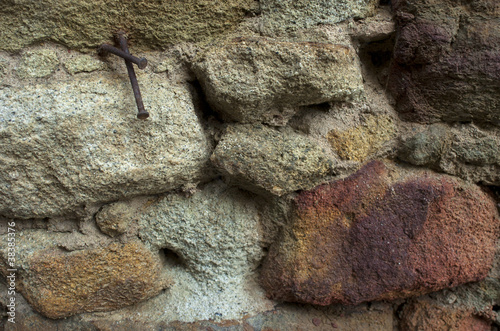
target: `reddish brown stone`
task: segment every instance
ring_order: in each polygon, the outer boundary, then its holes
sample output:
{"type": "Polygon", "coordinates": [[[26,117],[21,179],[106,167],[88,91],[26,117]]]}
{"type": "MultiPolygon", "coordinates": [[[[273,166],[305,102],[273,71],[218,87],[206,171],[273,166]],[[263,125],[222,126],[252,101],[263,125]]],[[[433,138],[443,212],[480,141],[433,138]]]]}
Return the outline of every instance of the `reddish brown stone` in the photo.
{"type": "Polygon", "coordinates": [[[393,0],[392,4],[397,20],[397,37],[394,53],[394,59],[388,83],[397,103],[397,109],[405,120],[427,123],[439,121],[482,121],[500,125],[500,49],[500,26],[497,21],[500,16],[500,3],[496,0],[462,1],[422,0],[393,0]]]}
{"type": "Polygon", "coordinates": [[[461,308],[454,308],[451,306],[445,306],[439,303],[433,301],[427,298],[422,298],[405,305],[402,311],[400,325],[400,329],[409,331],[426,330],[445,330],[468,331],[490,331],[492,325],[491,321],[480,316],[471,309],[461,308]]]}
{"type": "Polygon", "coordinates": [[[399,171],[390,169],[381,162],[373,161],[348,178],[301,193],[296,199],[294,211],[289,227],[284,229],[281,240],[272,246],[263,266],[261,282],[271,298],[279,300],[327,305],[334,303],[355,304],[365,301],[402,298],[437,290],[485,278],[492,264],[498,230],[498,220],[494,201],[474,185],[468,185],[454,178],[423,173],[419,176],[409,175],[403,179],[399,177],[399,171]]]}

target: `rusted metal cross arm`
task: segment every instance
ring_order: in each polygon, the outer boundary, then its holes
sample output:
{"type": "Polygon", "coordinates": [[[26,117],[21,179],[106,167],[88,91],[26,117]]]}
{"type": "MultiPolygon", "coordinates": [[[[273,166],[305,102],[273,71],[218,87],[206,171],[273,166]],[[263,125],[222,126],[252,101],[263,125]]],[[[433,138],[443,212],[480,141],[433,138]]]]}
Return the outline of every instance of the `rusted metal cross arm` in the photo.
{"type": "Polygon", "coordinates": [[[124,32],[118,32],[117,35],[121,50],[110,45],[104,44],[99,47],[98,52],[101,54],[111,53],[124,58],[130,80],[132,87],[138,110],[137,118],[142,119],[146,119],[149,117],[149,113],[145,110],[136,75],[132,64],[135,63],[140,69],[144,69],[147,65],[147,59],[143,58],[138,58],[130,54],[127,43],[126,37],[124,32]]]}

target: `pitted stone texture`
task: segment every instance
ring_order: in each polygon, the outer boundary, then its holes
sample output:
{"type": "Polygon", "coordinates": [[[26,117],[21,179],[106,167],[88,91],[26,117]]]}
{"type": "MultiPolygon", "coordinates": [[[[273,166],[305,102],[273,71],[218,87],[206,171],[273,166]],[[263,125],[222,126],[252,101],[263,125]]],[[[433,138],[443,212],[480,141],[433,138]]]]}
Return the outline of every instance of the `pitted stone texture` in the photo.
{"type": "Polygon", "coordinates": [[[63,44],[73,49],[86,50],[95,48],[104,42],[111,42],[114,33],[121,29],[127,31],[135,46],[151,48],[164,48],[169,44],[184,41],[198,41],[217,35],[234,27],[242,20],[247,13],[254,10],[255,4],[253,0],[210,1],[206,0],[170,1],[166,2],[149,0],[141,1],[100,0],[96,1],[70,0],[58,1],[50,0],[7,0],[0,9],[0,50],[17,51],[31,44],[41,41],[48,40],[63,44]]]}
{"type": "MultiPolygon", "coordinates": [[[[254,272],[264,254],[263,249],[260,208],[263,202],[254,195],[234,187],[229,187],[220,180],[208,184],[190,197],[182,194],[170,194],[144,205],[142,215],[139,216],[139,237],[154,250],[163,249],[168,252],[174,252],[178,257],[172,258],[172,253],[167,254],[167,261],[173,262],[173,275],[176,282],[169,291],[146,304],[154,311],[158,305],[162,307],[161,315],[172,320],[189,321],[228,318],[241,318],[245,315],[267,310],[271,308],[270,302],[265,299],[265,294],[252,279],[254,272]]],[[[142,318],[132,309],[130,314],[142,318]]],[[[157,318],[158,314],[151,312],[149,314],[157,318]]]]}
{"type": "Polygon", "coordinates": [[[492,264],[499,230],[499,221],[494,201],[476,186],[466,184],[451,177],[433,175],[429,173],[408,174],[403,178],[379,161],[373,161],[348,178],[301,193],[295,200],[295,210],[289,227],[284,229],[281,240],[272,246],[263,266],[261,281],[272,299],[326,305],[334,303],[355,304],[366,301],[395,299],[413,296],[485,278],[492,264]]]}
{"type": "Polygon", "coordinates": [[[320,24],[334,24],[352,18],[363,18],[373,14],[378,1],[374,0],[275,0],[261,0],[260,3],[262,14],[262,25],[261,29],[265,34],[272,35],[293,32],[300,29],[313,27],[320,24]]]}
{"type": "Polygon", "coordinates": [[[140,84],[144,103],[151,115],[146,121],[136,120],[137,110],[132,92],[126,75],[107,74],[68,81],[11,87],[0,89],[0,214],[20,218],[41,218],[67,213],[84,204],[116,200],[136,195],[160,193],[200,179],[204,174],[203,167],[207,164],[210,153],[210,147],[194,109],[190,89],[183,85],[174,85],[153,74],[141,74],[140,84]]]}
{"type": "Polygon", "coordinates": [[[202,190],[189,197],[178,194],[170,194],[144,208],[143,214],[139,215],[140,237],[154,249],[166,248],[175,252],[195,277],[220,282],[228,277],[244,276],[256,267],[263,254],[260,244],[261,237],[259,221],[260,219],[258,206],[254,196],[235,188],[228,187],[220,181],[216,181],[209,184],[202,190]]]}
{"type": "Polygon", "coordinates": [[[393,9],[397,14],[397,37],[394,53],[394,60],[388,81],[390,89],[395,97],[398,110],[404,119],[422,123],[465,121],[488,122],[500,126],[500,48],[500,26],[497,21],[500,16],[500,3],[496,0],[483,0],[468,2],[431,0],[427,1],[413,0],[392,1],[393,9]]]}
{"type": "Polygon", "coordinates": [[[424,298],[416,300],[404,305],[402,311],[401,316],[400,329],[409,331],[428,330],[445,330],[468,331],[488,331],[492,330],[492,321],[471,309],[467,309],[466,307],[458,308],[441,304],[428,298],[424,298]]]}
{"type": "Polygon", "coordinates": [[[382,148],[386,144],[395,139],[397,134],[396,127],[393,119],[385,115],[368,115],[362,123],[343,131],[337,130],[332,130],[327,134],[327,138],[330,144],[337,154],[343,159],[362,162],[382,148]]]}
{"type": "Polygon", "coordinates": [[[128,228],[130,223],[136,218],[136,210],[130,206],[130,202],[126,201],[121,201],[113,203],[103,206],[102,209],[95,215],[96,223],[101,231],[106,234],[113,237],[117,236],[126,232],[128,228]]]}
{"type": "Polygon", "coordinates": [[[399,158],[412,164],[417,165],[428,165],[430,166],[435,165],[440,161],[442,154],[446,152],[451,142],[451,132],[445,125],[439,124],[435,124],[430,126],[425,130],[414,135],[404,141],[399,151],[399,158]]]}
{"type": "Polygon", "coordinates": [[[462,178],[468,181],[490,185],[500,185],[500,128],[482,129],[473,125],[461,125],[452,129],[452,142],[449,148],[443,154],[439,166],[439,170],[462,178]]]}
{"type": "MultiPolygon", "coordinates": [[[[69,252],[66,252],[56,246],[57,238],[47,239],[48,236],[41,231],[32,231],[21,236],[18,232],[17,241],[18,245],[23,247],[17,256],[16,266],[19,270],[19,288],[33,308],[45,316],[52,318],[61,318],[80,313],[96,311],[108,311],[128,306],[149,298],[157,294],[169,285],[169,280],[162,275],[160,257],[153,254],[139,241],[132,241],[124,244],[120,243],[115,243],[99,248],[92,248],[69,252]],[[30,244],[32,240],[38,240],[43,243],[30,244]]],[[[2,247],[2,263],[5,267],[7,253],[7,249],[2,247]]]]}
{"type": "Polygon", "coordinates": [[[457,124],[451,127],[441,124],[433,124],[424,130],[415,134],[404,141],[399,151],[399,158],[414,165],[426,166],[434,168],[442,172],[460,177],[468,181],[492,185],[500,185],[500,131],[497,127],[481,128],[472,124],[457,124]]]}
{"type": "Polygon", "coordinates": [[[347,101],[357,99],[362,93],[362,79],[355,50],[351,47],[326,43],[292,42],[283,42],[266,38],[237,38],[214,46],[206,50],[195,60],[194,69],[210,105],[228,120],[246,123],[257,122],[264,122],[276,125],[284,125],[296,111],[298,106],[323,103],[329,101],[347,101]]]}
{"type": "Polygon", "coordinates": [[[39,49],[25,52],[22,56],[21,60],[17,69],[16,68],[17,74],[20,78],[28,78],[32,77],[37,78],[41,78],[49,76],[54,72],[59,64],[59,60],[56,53],[54,51],[47,49],[39,49]]]}
{"type": "Polygon", "coordinates": [[[106,67],[104,63],[94,58],[89,55],[77,55],[72,57],[65,62],[64,61],[64,66],[68,72],[73,75],[78,73],[87,72],[91,72],[105,69],[106,67]]]}
{"type": "Polygon", "coordinates": [[[324,177],[332,174],[332,162],[320,147],[306,136],[296,132],[289,128],[275,129],[262,125],[241,124],[229,126],[211,157],[212,162],[226,175],[232,180],[251,190],[262,191],[262,189],[279,196],[301,189],[314,187],[324,177]]]}

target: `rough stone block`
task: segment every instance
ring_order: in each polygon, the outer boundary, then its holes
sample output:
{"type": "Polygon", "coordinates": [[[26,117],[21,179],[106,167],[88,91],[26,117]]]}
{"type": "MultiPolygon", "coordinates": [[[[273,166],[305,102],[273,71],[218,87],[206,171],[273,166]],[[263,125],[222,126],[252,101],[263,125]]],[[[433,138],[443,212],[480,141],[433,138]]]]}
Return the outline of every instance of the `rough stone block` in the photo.
{"type": "Polygon", "coordinates": [[[117,31],[125,29],[131,37],[135,46],[151,48],[164,48],[170,44],[183,41],[199,41],[227,31],[237,25],[247,14],[255,9],[255,2],[251,0],[234,0],[222,1],[194,0],[156,1],[152,0],[138,1],[103,0],[94,1],[76,0],[7,0],[0,9],[0,49],[8,51],[17,51],[36,42],[47,40],[61,43],[73,49],[86,50],[94,48],[105,42],[110,42],[117,31]]]}
{"type": "Polygon", "coordinates": [[[337,130],[330,131],[326,136],[330,144],[337,154],[343,159],[351,160],[361,162],[365,161],[370,155],[377,152],[385,144],[396,138],[396,127],[393,119],[388,116],[374,116],[367,116],[366,120],[361,124],[343,131],[337,130]]]}
{"type": "Polygon", "coordinates": [[[28,78],[32,77],[37,78],[41,78],[49,76],[54,72],[59,64],[59,60],[56,53],[54,51],[47,49],[40,49],[25,52],[22,56],[20,63],[17,69],[17,75],[21,78],[28,78]]]}
{"type": "Polygon", "coordinates": [[[500,48],[500,26],[497,21],[500,14],[500,5],[497,0],[486,0],[469,2],[464,5],[456,1],[440,1],[398,0],[392,1],[393,9],[397,14],[397,37],[394,53],[394,59],[388,83],[397,103],[397,109],[405,120],[424,123],[464,121],[487,122],[500,126],[500,48]]]}
{"type": "Polygon", "coordinates": [[[313,27],[319,24],[334,24],[352,18],[363,18],[373,14],[375,8],[378,1],[374,0],[273,0],[260,0],[262,15],[262,31],[267,34],[271,35],[296,31],[300,29],[313,27]]]}
{"type": "Polygon", "coordinates": [[[325,176],[332,174],[332,162],[325,153],[316,143],[305,136],[290,129],[277,130],[263,125],[256,125],[243,124],[229,126],[211,157],[212,162],[225,174],[231,179],[252,190],[265,190],[279,196],[298,190],[312,187],[325,176]]]}
{"type": "Polygon", "coordinates": [[[264,122],[276,125],[284,125],[295,112],[297,106],[323,103],[329,101],[349,101],[357,98],[363,93],[362,80],[355,50],[351,47],[324,43],[300,42],[283,42],[266,38],[237,38],[209,48],[195,60],[194,69],[210,105],[228,120],[246,123],[257,122],[264,122]]]}
{"type": "Polygon", "coordinates": [[[208,184],[191,196],[173,193],[162,197],[143,206],[138,216],[140,238],[154,250],[164,249],[174,266],[175,283],[166,295],[160,297],[150,306],[161,305],[171,320],[191,321],[226,318],[237,318],[270,308],[263,292],[251,279],[263,255],[264,237],[261,225],[261,201],[254,195],[234,187],[229,187],[220,180],[208,184]]]}
{"type": "Polygon", "coordinates": [[[425,293],[485,278],[492,264],[499,230],[499,220],[494,201],[476,186],[466,184],[451,177],[434,175],[429,173],[413,174],[404,174],[377,161],[373,161],[348,178],[301,193],[295,200],[294,212],[289,226],[283,230],[281,239],[272,246],[263,266],[261,282],[272,299],[326,305],[334,303],[355,304],[366,301],[395,299],[421,295],[425,293]]]}
{"type": "Polygon", "coordinates": [[[145,106],[151,115],[146,121],[136,119],[137,109],[128,78],[124,75],[117,78],[116,74],[104,73],[93,77],[86,76],[70,81],[45,82],[37,84],[6,87],[0,90],[0,214],[10,217],[27,218],[40,218],[65,214],[87,203],[111,201],[142,194],[152,194],[167,191],[203,177],[203,168],[208,162],[211,148],[200,123],[193,104],[190,89],[183,85],[174,85],[153,74],[144,74],[139,78],[145,106]]]}
{"type": "MultiPolygon", "coordinates": [[[[30,304],[40,313],[50,318],[61,318],[76,314],[87,312],[113,310],[137,303],[155,295],[168,286],[169,281],[161,275],[161,264],[159,256],[152,254],[139,240],[123,244],[119,243],[113,243],[105,247],[86,249],[70,252],[66,252],[55,246],[28,252],[15,263],[25,266],[17,273],[20,277],[19,288],[30,304]]],[[[23,242],[18,234],[19,245],[23,242]]],[[[29,241],[30,235],[26,235],[25,240],[29,241]]],[[[4,248],[4,262],[6,256],[4,248]]]]}

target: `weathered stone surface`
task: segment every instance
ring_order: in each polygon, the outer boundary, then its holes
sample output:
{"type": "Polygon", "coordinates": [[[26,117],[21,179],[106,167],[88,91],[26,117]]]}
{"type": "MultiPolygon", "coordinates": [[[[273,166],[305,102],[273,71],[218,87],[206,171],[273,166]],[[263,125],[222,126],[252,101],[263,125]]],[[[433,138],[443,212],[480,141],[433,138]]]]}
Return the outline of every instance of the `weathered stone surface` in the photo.
{"type": "Polygon", "coordinates": [[[256,202],[252,201],[252,196],[236,188],[230,188],[218,180],[207,185],[203,190],[196,193],[190,197],[178,194],[170,194],[158,201],[147,206],[139,217],[140,231],[140,237],[153,248],[167,248],[175,252],[187,266],[192,273],[200,277],[208,276],[213,279],[223,276],[232,276],[244,274],[257,264],[263,253],[259,243],[261,236],[259,232],[259,212],[256,202]]]}
{"type": "Polygon", "coordinates": [[[420,330],[445,330],[468,331],[490,331],[492,324],[490,320],[484,318],[470,309],[463,308],[459,309],[440,304],[427,298],[423,298],[411,302],[405,305],[402,310],[401,321],[399,325],[401,330],[415,331],[420,330]]]}
{"type": "Polygon", "coordinates": [[[361,20],[357,20],[350,25],[350,35],[362,42],[374,42],[384,40],[390,38],[395,32],[395,23],[393,18],[393,14],[388,7],[377,8],[374,16],[361,20]]]}
{"type": "Polygon", "coordinates": [[[317,104],[329,101],[348,101],[358,98],[362,93],[362,79],[355,51],[352,47],[323,43],[295,42],[283,42],[266,38],[237,38],[209,48],[195,60],[194,69],[210,105],[228,120],[246,123],[255,122],[264,122],[276,125],[284,125],[295,112],[297,107],[302,105],[317,104]]]}
{"type": "Polygon", "coordinates": [[[211,157],[212,162],[225,174],[238,183],[252,190],[265,190],[279,196],[301,189],[314,187],[323,177],[332,174],[332,162],[325,153],[316,143],[305,136],[288,128],[284,128],[279,130],[262,125],[239,124],[227,127],[226,131],[211,157]]]}
{"type": "Polygon", "coordinates": [[[471,182],[495,185],[500,185],[500,131],[497,127],[481,128],[472,124],[456,124],[451,127],[443,124],[433,124],[424,130],[409,137],[402,144],[397,155],[400,159],[415,165],[431,167],[448,174],[454,175],[471,182]]]}
{"type": "Polygon", "coordinates": [[[59,60],[55,52],[51,50],[47,49],[40,49],[38,50],[33,50],[25,52],[22,56],[21,61],[17,70],[17,75],[22,78],[27,78],[31,77],[40,78],[46,77],[52,74],[56,69],[59,64],[59,60]]]}
{"type": "Polygon", "coordinates": [[[443,121],[465,121],[488,122],[500,125],[500,47],[500,26],[497,21],[500,16],[500,3],[495,0],[484,0],[471,2],[430,0],[426,1],[411,0],[392,1],[393,9],[397,14],[397,24],[398,36],[395,47],[393,64],[388,82],[397,103],[397,108],[404,119],[424,123],[443,121]]]}
{"type": "Polygon", "coordinates": [[[327,134],[327,138],[331,146],[342,159],[344,159],[362,162],[368,158],[372,154],[376,152],[384,145],[396,137],[396,127],[393,119],[387,116],[379,116],[373,115],[367,117],[363,124],[343,131],[332,130],[327,134]]]}
{"type": "Polygon", "coordinates": [[[151,48],[164,48],[169,44],[182,41],[198,41],[221,33],[232,28],[241,21],[248,12],[254,10],[255,5],[253,0],[234,0],[218,2],[203,0],[197,0],[161,2],[149,0],[136,2],[113,0],[86,1],[20,0],[7,0],[0,10],[0,50],[17,51],[33,43],[48,40],[60,43],[74,49],[90,49],[111,40],[115,31],[126,30],[132,38],[135,46],[151,48]]]}
{"type": "Polygon", "coordinates": [[[466,184],[451,177],[434,175],[427,173],[419,175],[409,174],[404,177],[379,161],[373,161],[348,178],[301,193],[295,200],[295,209],[289,227],[284,229],[281,239],[272,246],[263,266],[261,282],[270,297],[279,300],[328,305],[332,303],[357,304],[364,301],[389,300],[417,295],[485,278],[492,264],[499,227],[499,221],[494,201],[476,186],[466,184]]]}
{"type": "Polygon", "coordinates": [[[399,151],[399,158],[412,164],[417,165],[436,165],[441,158],[442,154],[446,152],[451,142],[452,135],[450,131],[446,126],[439,124],[435,124],[430,126],[425,130],[416,134],[403,142],[402,146],[399,151]]]}
{"type": "Polygon", "coordinates": [[[126,232],[129,225],[136,217],[136,211],[133,207],[132,209],[129,201],[122,201],[113,203],[103,206],[101,210],[96,214],[96,222],[98,226],[102,232],[113,237],[122,234],[126,232]]]}
{"type": "Polygon", "coordinates": [[[74,74],[84,72],[93,72],[93,71],[105,69],[104,63],[94,58],[89,55],[78,55],[71,58],[64,62],[64,66],[68,72],[73,75],[74,74]]]}
{"type": "Polygon", "coordinates": [[[483,129],[473,125],[460,125],[452,129],[452,142],[448,149],[443,152],[441,160],[439,164],[439,170],[462,178],[472,182],[479,182],[490,185],[500,185],[500,129],[496,128],[492,129],[483,129]]]}
{"type": "Polygon", "coordinates": [[[264,255],[263,250],[260,208],[261,203],[255,195],[230,187],[218,180],[208,184],[190,197],[182,194],[170,194],[147,204],[141,208],[142,212],[139,216],[139,237],[154,250],[163,249],[169,252],[166,257],[174,264],[175,284],[165,296],[158,297],[155,303],[151,303],[150,308],[161,305],[171,320],[192,321],[208,319],[233,318],[240,318],[249,313],[266,310],[270,308],[263,292],[257,285],[250,281],[250,277],[264,255]]]}
{"type": "Polygon", "coordinates": [[[379,2],[375,0],[315,0],[311,1],[305,0],[261,0],[260,3],[262,15],[262,23],[261,30],[266,34],[271,35],[290,32],[300,29],[313,27],[319,24],[331,24],[343,21],[349,18],[362,18],[373,14],[376,4],[379,2]]]}
{"type": "MultiPolygon", "coordinates": [[[[4,319],[5,323],[3,326],[0,321],[0,327],[6,331],[28,331],[51,330],[94,331],[99,331],[91,322],[81,320],[78,315],[62,319],[54,319],[48,318],[36,312],[29,304],[22,295],[17,295],[16,300],[15,323],[8,322],[4,319]]],[[[6,293],[2,287],[0,284],[0,293],[6,293]]],[[[7,293],[3,297],[8,300],[7,293]]]]}
{"type": "Polygon", "coordinates": [[[136,105],[126,74],[104,73],[96,76],[57,82],[6,87],[0,90],[0,214],[18,218],[47,217],[68,212],[84,204],[116,200],[136,195],[164,192],[201,178],[210,154],[210,145],[206,138],[194,108],[189,87],[166,82],[158,75],[143,73],[139,78],[145,107],[151,114],[149,119],[142,121],[136,119],[136,105]]]}
{"type": "Polygon", "coordinates": [[[2,57],[0,54],[0,86],[3,85],[5,78],[6,77],[8,72],[9,62],[7,57],[2,57]]]}
{"type": "MultiPolygon", "coordinates": [[[[159,256],[151,253],[140,241],[133,241],[126,243],[113,243],[101,248],[92,248],[67,252],[57,247],[57,238],[46,238],[41,230],[36,231],[26,231],[16,237],[19,249],[16,264],[20,281],[18,285],[22,293],[31,305],[40,313],[50,318],[60,318],[84,312],[114,310],[152,297],[168,286],[169,282],[161,273],[161,264],[159,256]],[[37,245],[26,245],[33,240],[38,240],[37,245]]],[[[2,270],[6,264],[7,250],[6,245],[2,245],[2,270]]],[[[2,241],[7,243],[5,234],[2,241]]]]}
{"type": "Polygon", "coordinates": [[[499,140],[492,137],[485,137],[472,142],[466,143],[454,143],[452,146],[453,151],[455,152],[457,156],[462,162],[466,163],[480,166],[485,165],[495,164],[500,165],[500,145],[499,140]]]}

